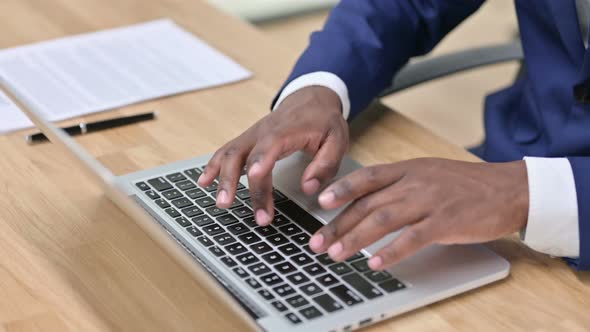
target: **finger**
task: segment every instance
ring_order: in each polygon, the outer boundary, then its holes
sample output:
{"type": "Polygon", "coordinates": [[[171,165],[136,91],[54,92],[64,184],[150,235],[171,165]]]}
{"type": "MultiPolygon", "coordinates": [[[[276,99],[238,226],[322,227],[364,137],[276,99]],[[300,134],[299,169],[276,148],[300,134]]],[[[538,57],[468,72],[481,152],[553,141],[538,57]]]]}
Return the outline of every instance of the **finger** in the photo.
{"type": "Polygon", "coordinates": [[[286,156],[284,147],[285,139],[281,137],[277,137],[276,135],[269,135],[257,143],[252,150],[248,158],[247,164],[248,176],[254,179],[263,178],[268,174],[271,173],[277,160],[286,156]]]}
{"type": "Polygon", "coordinates": [[[389,244],[380,250],[368,260],[368,264],[371,269],[378,271],[398,263],[404,259],[414,254],[421,249],[434,242],[434,235],[427,222],[423,220],[403,230],[401,234],[389,244]]]}
{"type": "Polygon", "coordinates": [[[229,208],[233,202],[235,195],[237,184],[241,175],[241,171],[245,161],[245,152],[236,146],[230,146],[224,150],[219,177],[219,182],[217,196],[217,206],[220,208],[229,208]]]}
{"type": "Polygon", "coordinates": [[[310,195],[315,194],[321,186],[325,184],[335,176],[337,172],[343,156],[346,150],[347,146],[346,140],[343,138],[341,139],[334,136],[328,136],[328,137],[304,172],[301,180],[302,186],[302,190],[305,194],[310,195]]]}
{"type": "Polygon", "coordinates": [[[412,224],[422,219],[419,213],[407,208],[407,204],[399,203],[384,206],[375,210],[365,218],[352,229],[346,233],[328,248],[327,252],[333,260],[338,261],[344,260],[390,233],[398,230],[407,225],[412,224]]]}
{"type": "Polygon", "coordinates": [[[270,224],[274,216],[274,212],[272,190],[272,173],[270,173],[261,178],[258,178],[254,181],[248,174],[249,187],[252,205],[257,223],[261,226],[266,226],[270,224]]]}
{"type": "Polygon", "coordinates": [[[395,191],[384,189],[377,192],[359,199],[350,205],[339,215],[329,223],[324,226],[314,234],[310,240],[310,247],[314,252],[319,253],[323,252],[345,234],[351,230],[362,220],[374,210],[388,203],[394,203],[402,199],[396,195],[395,191]]]}
{"type": "Polygon", "coordinates": [[[405,171],[403,167],[398,163],[393,165],[380,165],[363,168],[354,172],[335,182],[323,191],[318,200],[322,208],[327,209],[333,209],[342,206],[348,202],[359,198],[369,193],[374,192],[397,182],[403,178],[405,171]]]}
{"type": "Polygon", "coordinates": [[[202,187],[206,187],[212,184],[214,180],[218,175],[220,171],[221,167],[221,161],[223,157],[223,153],[225,149],[225,146],[216,151],[207,164],[204,168],[202,173],[199,177],[197,184],[202,187]]]}

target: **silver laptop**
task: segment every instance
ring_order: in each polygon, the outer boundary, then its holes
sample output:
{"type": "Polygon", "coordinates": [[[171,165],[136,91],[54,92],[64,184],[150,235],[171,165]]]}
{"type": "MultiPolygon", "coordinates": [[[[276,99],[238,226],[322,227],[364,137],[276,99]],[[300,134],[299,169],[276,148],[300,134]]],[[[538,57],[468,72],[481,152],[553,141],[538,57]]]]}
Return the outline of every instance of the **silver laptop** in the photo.
{"type": "MultiPolygon", "coordinates": [[[[272,226],[260,227],[254,222],[246,177],[241,178],[238,194],[232,208],[226,210],[215,207],[216,184],[206,188],[199,187],[196,182],[210,156],[203,156],[121,176],[115,176],[65,133],[46,120],[40,112],[29,105],[23,109],[33,121],[55,144],[59,144],[79,162],[80,167],[100,182],[111,199],[126,212],[158,243],[202,282],[212,284],[210,288],[229,303],[232,309],[255,329],[266,331],[351,331],[507,277],[510,264],[482,245],[432,246],[384,272],[373,272],[367,268],[367,257],[398,234],[393,233],[342,263],[335,263],[325,254],[317,255],[311,252],[307,244],[311,234],[324,224],[330,222],[340,211],[324,211],[318,208],[315,198],[306,197],[299,189],[299,179],[309,160],[302,154],[296,154],[278,163],[274,173],[276,216],[272,226]]],[[[362,166],[353,160],[345,157],[338,174],[338,178],[362,166]]]]}

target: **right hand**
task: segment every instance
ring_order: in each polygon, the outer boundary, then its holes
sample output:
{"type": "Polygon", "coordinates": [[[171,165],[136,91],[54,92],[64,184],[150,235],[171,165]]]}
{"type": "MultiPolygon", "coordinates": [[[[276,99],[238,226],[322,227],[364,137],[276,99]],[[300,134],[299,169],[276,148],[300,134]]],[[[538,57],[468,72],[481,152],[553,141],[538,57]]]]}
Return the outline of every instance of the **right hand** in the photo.
{"type": "Polygon", "coordinates": [[[343,156],[348,147],[348,125],[342,116],[340,98],[331,90],[325,87],[313,86],[299,90],[285,99],[276,110],[263,118],[236,138],[228,142],[213,155],[197,183],[201,186],[208,186],[219,176],[217,199],[217,207],[228,208],[233,202],[242,168],[246,166],[252,204],[258,224],[264,226],[272,222],[274,215],[272,188],[272,170],[276,161],[286,157],[297,151],[302,150],[315,156],[301,177],[301,187],[303,192],[308,195],[316,193],[320,187],[335,176],[343,156]]]}

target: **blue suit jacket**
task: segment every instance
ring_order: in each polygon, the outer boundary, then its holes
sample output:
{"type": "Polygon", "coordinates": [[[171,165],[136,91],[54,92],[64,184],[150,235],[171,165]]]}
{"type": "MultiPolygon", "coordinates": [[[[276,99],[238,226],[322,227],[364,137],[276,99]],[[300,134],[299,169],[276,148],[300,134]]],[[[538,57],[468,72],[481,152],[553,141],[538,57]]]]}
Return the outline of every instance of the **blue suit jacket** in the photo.
{"type": "MultiPolygon", "coordinates": [[[[483,160],[495,162],[517,160],[525,156],[568,157],[573,170],[578,198],[580,242],[580,258],[569,262],[578,269],[590,269],[590,104],[581,104],[574,98],[573,87],[590,78],[590,53],[584,48],[574,0],[515,0],[525,57],[526,75],[512,86],[487,97],[485,104],[486,141],[478,151],[483,160]]],[[[332,12],[323,30],[312,35],[309,46],[298,61],[287,83],[303,74],[319,71],[333,72],[347,84],[351,105],[351,117],[361,112],[377,94],[389,85],[393,76],[411,57],[428,52],[453,28],[480,7],[482,0],[343,0],[332,12]]]]}

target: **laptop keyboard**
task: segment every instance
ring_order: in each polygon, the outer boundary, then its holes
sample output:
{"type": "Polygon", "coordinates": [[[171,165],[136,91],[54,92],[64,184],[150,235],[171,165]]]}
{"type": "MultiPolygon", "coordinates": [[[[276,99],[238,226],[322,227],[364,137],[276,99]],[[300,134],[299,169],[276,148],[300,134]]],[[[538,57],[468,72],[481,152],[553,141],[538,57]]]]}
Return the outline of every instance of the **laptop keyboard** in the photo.
{"type": "Polygon", "coordinates": [[[220,209],[215,206],[217,182],[203,189],[196,184],[203,168],[192,168],[182,172],[178,172],[136,183],[137,187],[200,244],[204,249],[208,250],[240,278],[293,324],[298,324],[305,320],[311,320],[403,289],[405,285],[387,272],[376,272],[368,268],[366,255],[360,252],[341,263],[333,262],[327,254],[315,254],[308,246],[309,238],[324,225],[280,192],[274,188],[275,217],[271,225],[262,227],[257,225],[253,215],[249,190],[239,183],[234,204],[228,209],[220,209]]]}

